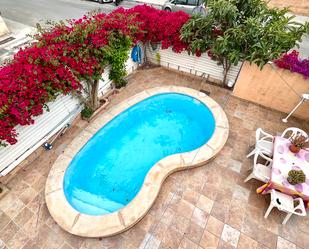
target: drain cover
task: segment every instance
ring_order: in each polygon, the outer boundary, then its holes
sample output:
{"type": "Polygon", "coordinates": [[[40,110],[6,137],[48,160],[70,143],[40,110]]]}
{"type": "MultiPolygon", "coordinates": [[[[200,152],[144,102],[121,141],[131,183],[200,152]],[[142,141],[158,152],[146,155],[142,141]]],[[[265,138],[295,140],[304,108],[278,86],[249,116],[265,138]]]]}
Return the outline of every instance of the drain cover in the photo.
{"type": "Polygon", "coordinates": [[[200,89],[200,93],[201,92],[209,96],[210,94],[210,92],[202,89],[200,89]]]}
{"type": "Polygon", "coordinates": [[[15,38],[13,37],[9,37],[5,39],[0,41],[0,45],[2,45],[11,41],[15,40],[15,38]]]}

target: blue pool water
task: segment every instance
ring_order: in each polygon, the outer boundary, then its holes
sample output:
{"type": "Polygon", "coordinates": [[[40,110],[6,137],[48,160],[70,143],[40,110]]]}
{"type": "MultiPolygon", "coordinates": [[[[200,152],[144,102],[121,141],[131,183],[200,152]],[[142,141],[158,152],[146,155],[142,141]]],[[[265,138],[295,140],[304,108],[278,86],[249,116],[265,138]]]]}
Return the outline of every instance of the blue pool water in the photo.
{"type": "Polygon", "coordinates": [[[175,93],[166,93],[153,96],[140,102],[121,113],[99,130],[76,155],[66,170],[64,180],[64,190],[66,198],[73,207],[80,212],[90,215],[102,215],[116,211],[129,203],[138,193],[148,172],[155,163],[168,155],[191,151],[205,144],[212,136],[215,126],[214,118],[210,110],[201,102],[189,96],[175,93]]]}

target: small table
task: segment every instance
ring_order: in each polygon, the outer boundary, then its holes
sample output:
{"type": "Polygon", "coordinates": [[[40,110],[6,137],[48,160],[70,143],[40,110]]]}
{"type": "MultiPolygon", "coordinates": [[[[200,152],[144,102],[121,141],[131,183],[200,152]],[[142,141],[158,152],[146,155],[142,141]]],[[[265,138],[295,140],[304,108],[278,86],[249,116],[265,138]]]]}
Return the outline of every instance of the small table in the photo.
{"type": "Polygon", "coordinates": [[[257,193],[267,194],[269,190],[274,189],[281,191],[283,193],[293,196],[300,196],[307,204],[307,208],[309,203],[309,151],[301,149],[299,153],[295,154],[289,151],[290,142],[288,139],[276,136],[274,142],[273,161],[270,181],[257,189],[257,193]],[[287,180],[288,172],[293,169],[298,170],[303,170],[306,176],[306,180],[303,184],[291,185],[287,180]]]}

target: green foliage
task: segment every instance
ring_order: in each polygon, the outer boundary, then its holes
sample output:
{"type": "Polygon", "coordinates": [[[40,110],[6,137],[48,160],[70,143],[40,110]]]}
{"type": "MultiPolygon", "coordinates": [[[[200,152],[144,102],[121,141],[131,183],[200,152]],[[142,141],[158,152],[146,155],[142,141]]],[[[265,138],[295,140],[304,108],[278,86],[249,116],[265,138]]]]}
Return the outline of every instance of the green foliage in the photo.
{"type": "Polygon", "coordinates": [[[218,61],[223,67],[226,81],[226,75],[232,64],[236,65],[238,62],[246,60],[256,64],[262,69],[267,62],[277,59],[284,53],[294,47],[301,38],[304,33],[308,33],[309,29],[309,24],[301,24],[293,21],[294,16],[286,16],[287,9],[280,10],[275,8],[271,10],[264,1],[260,0],[205,0],[210,13],[204,17],[200,15],[193,16],[190,21],[183,26],[181,33],[181,39],[185,42],[189,44],[189,51],[193,53],[199,53],[209,51],[212,58],[218,61]]]}
{"type": "Polygon", "coordinates": [[[306,181],[306,176],[302,170],[290,170],[288,174],[288,178],[287,179],[289,183],[294,185],[298,184],[303,183],[306,181]]]}
{"type": "Polygon", "coordinates": [[[86,106],[85,106],[81,113],[82,118],[86,118],[87,119],[91,117],[92,116],[94,112],[90,107],[86,106]]]}
{"type": "Polygon", "coordinates": [[[105,59],[106,57],[111,67],[111,69],[109,77],[115,84],[116,88],[120,88],[126,85],[127,81],[123,78],[126,76],[126,71],[125,64],[129,57],[129,51],[131,47],[132,43],[131,39],[127,36],[120,34],[117,33],[117,32],[110,36],[109,43],[104,49],[105,59]]]}

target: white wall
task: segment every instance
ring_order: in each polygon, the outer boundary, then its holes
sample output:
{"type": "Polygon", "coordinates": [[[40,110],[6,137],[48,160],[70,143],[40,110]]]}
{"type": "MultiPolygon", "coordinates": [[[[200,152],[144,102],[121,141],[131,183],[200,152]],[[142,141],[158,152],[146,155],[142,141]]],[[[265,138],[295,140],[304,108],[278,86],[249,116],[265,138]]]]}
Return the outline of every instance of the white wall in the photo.
{"type": "MultiPolygon", "coordinates": [[[[190,55],[185,51],[181,53],[176,53],[171,50],[173,49],[163,49],[165,50],[160,49],[155,51],[148,47],[147,50],[147,59],[154,63],[157,63],[156,53],[159,53],[161,58],[160,61],[160,65],[166,67],[189,73],[194,75],[201,76],[207,78],[208,75],[213,79],[222,81],[223,77],[223,66],[218,66],[216,61],[211,60],[205,52],[201,57],[193,56],[195,55],[190,55]]],[[[237,77],[241,67],[242,63],[240,63],[236,66],[232,66],[228,74],[228,79],[235,81],[237,77]]]]}

